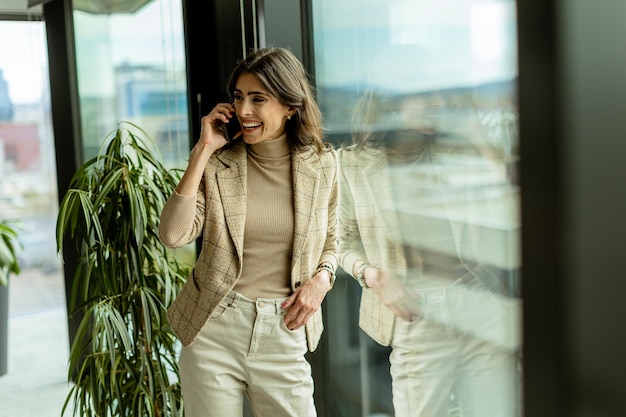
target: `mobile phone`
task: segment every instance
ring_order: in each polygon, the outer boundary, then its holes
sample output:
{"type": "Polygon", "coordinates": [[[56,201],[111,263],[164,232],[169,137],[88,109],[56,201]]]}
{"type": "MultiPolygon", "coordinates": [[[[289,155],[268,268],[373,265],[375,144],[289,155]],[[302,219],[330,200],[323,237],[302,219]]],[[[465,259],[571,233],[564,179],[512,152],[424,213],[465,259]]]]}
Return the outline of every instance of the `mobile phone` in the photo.
{"type": "Polygon", "coordinates": [[[235,116],[233,116],[228,123],[221,123],[219,127],[222,132],[225,136],[228,141],[231,141],[237,134],[241,132],[241,127],[238,118],[235,116]]]}

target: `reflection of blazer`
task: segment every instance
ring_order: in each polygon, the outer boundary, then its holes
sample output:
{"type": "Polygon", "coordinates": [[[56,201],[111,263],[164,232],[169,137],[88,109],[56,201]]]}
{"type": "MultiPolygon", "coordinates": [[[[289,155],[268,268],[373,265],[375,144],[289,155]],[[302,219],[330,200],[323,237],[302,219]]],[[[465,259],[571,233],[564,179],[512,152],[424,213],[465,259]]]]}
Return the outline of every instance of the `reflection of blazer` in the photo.
{"type": "MultiPolygon", "coordinates": [[[[338,151],[338,159],[341,170],[339,177],[339,254],[340,264],[345,271],[352,273],[354,264],[359,260],[364,260],[403,281],[407,279],[407,265],[403,245],[399,239],[403,234],[400,229],[411,225],[399,224],[398,217],[384,210],[394,200],[387,168],[387,158],[384,152],[372,149],[357,151],[343,148],[338,151]]],[[[449,201],[455,205],[463,203],[462,209],[457,208],[453,218],[450,217],[452,207],[448,205],[445,198],[441,198],[443,216],[447,216],[450,249],[456,250],[459,268],[454,271],[467,297],[477,294],[492,294],[483,298],[491,300],[502,312],[499,323],[505,323],[497,329],[517,326],[519,313],[519,301],[509,297],[511,288],[502,279],[495,264],[490,264],[482,255],[491,250],[489,244],[494,240],[492,235],[475,226],[472,214],[478,211],[473,198],[478,191],[467,188],[469,183],[453,184],[451,189],[442,183],[440,191],[447,190],[446,197],[456,197],[449,201]]],[[[362,292],[359,324],[368,335],[382,345],[389,345],[392,340],[395,316],[391,310],[383,305],[373,290],[364,288],[362,292]]],[[[492,196],[489,200],[490,206],[481,203],[479,207],[484,212],[493,214],[504,208],[498,206],[496,199],[492,196]]],[[[516,339],[505,338],[505,346],[516,345],[516,339]]],[[[458,328],[464,331],[474,331],[471,328],[458,328]]],[[[438,237],[438,245],[445,235],[438,237]]],[[[408,185],[415,179],[407,179],[408,185]]],[[[488,189],[489,185],[485,184],[483,191],[488,189]]]]}
{"type": "MultiPolygon", "coordinates": [[[[352,274],[354,263],[360,259],[405,279],[406,263],[402,249],[392,236],[399,236],[397,218],[393,216],[385,216],[379,203],[392,200],[392,196],[387,178],[384,174],[386,165],[385,153],[359,151],[340,149],[338,153],[338,159],[341,170],[339,189],[340,195],[339,211],[340,239],[339,244],[340,264],[345,271],[352,274]]],[[[363,288],[361,297],[359,323],[360,327],[377,342],[386,346],[390,344],[392,338],[395,315],[390,309],[382,304],[372,289],[363,288]]]]}
{"type": "MultiPolygon", "coordinates": [[[[184,345],[192,344],[213,310],[234,286],[242,271],[244,231],[246,217],[247,157],[246,146],[242,143],[213,155],[207,164],[197,195],[190,198],[173,194],[166,204],[161,215],[160,234],[163,243],[170,248],[176,248],[186,245],[202,235],[202,249],[195,266],[185,285],[168,311],[168,317],[173,329],[184,345]]],[[[292,155],[293,187],[295,218],[291,276],[292,292],[312,276],[318,264],[324,260],[336,265],[337,243],[336,239],[337,167],[335,150],[318,155],[312,149],[297,153],[292,155]]],[[[317,346],[323,330],[321,308],[307,321],[306,330],[309,350],[313,351],[317,346]]]]}

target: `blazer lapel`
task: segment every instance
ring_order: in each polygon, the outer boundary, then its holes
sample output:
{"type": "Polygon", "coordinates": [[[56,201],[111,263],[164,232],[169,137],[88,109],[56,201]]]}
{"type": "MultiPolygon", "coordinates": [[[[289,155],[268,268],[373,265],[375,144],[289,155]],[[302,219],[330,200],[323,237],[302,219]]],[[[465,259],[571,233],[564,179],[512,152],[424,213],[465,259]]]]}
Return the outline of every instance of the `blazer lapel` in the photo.
{"type": "Polygon", "coordinates": [[[232,148],[232,151],[223,152],[218,155],[218,159],[224,164],[224,169],[217,171],[217,182],[222,202],[227,228],[236,248],[240,261],[243,256],[243,243],[246,213],[247,173],[247,164],[246,166],[247,157],[246,148],[244,144],[232,148]]]}
{"type": "Polygon", "coordinates": [[[307,238],[308,233],[310,229],[309,225],[316,208],[316,204],[319,187],[319,174],[312,162],[318,160],[318,156],[311,150],[300,153],[293,153],[292,166],[294,189],[294,214],[295,218],[294,233],[293,254],[294,264],[300,256],[307,238]]]}

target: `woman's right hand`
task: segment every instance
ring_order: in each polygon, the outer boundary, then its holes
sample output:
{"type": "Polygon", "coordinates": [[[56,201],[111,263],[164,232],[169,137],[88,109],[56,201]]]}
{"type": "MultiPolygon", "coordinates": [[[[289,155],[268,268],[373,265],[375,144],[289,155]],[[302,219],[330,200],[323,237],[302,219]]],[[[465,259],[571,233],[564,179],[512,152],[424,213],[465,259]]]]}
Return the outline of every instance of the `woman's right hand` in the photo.
{"type": "Polygon", "coordinates": [[[219,103],[214,107],[212,111],[201,119],[201,128],[200,137],[198,141],[198,145],[203,145],[208,147],[213,151],[222,148],[228,141],[224,134],[219,127],[222,123],[228,123],[234,116],[235,109],[233,105],[229,103],[219,103]]]}
{"type": "Polygon", "coordinates": [[[200,137],[190,154],[188,165],[176,189],[177,193],[184,196],[191,196],[196,194],[206,165],[212,154],[217,150],[223,147],[228,142],[224,134],[219,127],[222,123],[227,123],[233,116],[235,110],[233,105],[228,103],[221,103],[216,105],[210,113],[201,119],[201,128],[200,137]]]}

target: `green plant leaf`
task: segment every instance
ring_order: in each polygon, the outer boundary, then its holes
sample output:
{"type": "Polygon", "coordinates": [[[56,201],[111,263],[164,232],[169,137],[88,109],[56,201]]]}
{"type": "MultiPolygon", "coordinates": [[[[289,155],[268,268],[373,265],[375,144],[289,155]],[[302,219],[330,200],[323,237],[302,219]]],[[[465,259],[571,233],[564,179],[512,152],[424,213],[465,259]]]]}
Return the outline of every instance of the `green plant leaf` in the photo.
{"type": "Polygon", "coordinates": [[[16,274],[16,275],[20,273],[20,268],[17,257],[17,250],[23,246],[18,239],[18,233],[15,226],[6,221],[0,221],[0,285],[4,286],[8,285],[8,277],[10,273],[16,274]]]}

